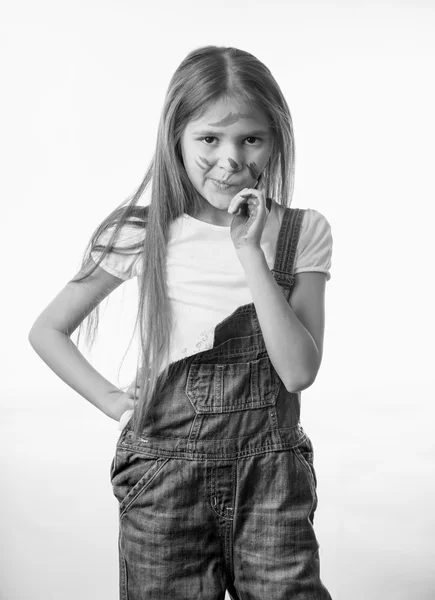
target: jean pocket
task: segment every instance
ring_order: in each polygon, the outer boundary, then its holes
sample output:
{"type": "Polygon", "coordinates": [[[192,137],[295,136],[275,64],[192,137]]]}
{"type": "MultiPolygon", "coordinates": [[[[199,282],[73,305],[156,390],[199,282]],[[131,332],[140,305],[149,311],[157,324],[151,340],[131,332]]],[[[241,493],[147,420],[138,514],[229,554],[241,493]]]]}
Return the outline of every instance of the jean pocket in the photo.
{"type": "Polygon", "coordinates": [[[274,406],[279,392],[280,380],[270,361],[266,356],[246,362],[236,362],[216,364],[204,363],[192,363],[189,369],[186,385],[186,394],[196,412],[200,414],[215,413],[225,413],[274,406]]]}
{"type": "Polygon", "coordinates": [[[119,503],[119,507],[120,517],[129,509],[139,496],[143,494],[155,477],[169,460],[169,458],[148,456],[133,448],[128,449],[124,448],[117,448],[110,470],[110,475],[113,493],[119,503]]]}
{"type": "Polygon", "coordinates": [[[304,468],[304,469],[307,474],[313,494],[317,498],[317,478],[314,466],[314,453],[313,446],[311,441],[307,436],[303,442],[297,446],[293,448],[296,455],[304,468]]]}

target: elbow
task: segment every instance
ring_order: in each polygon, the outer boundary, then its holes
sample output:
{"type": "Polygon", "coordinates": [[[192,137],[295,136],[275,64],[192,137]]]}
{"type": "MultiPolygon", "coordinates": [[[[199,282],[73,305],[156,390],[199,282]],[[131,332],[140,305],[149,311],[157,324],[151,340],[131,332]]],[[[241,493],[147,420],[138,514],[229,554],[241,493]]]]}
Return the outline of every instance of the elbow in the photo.
{"type": "Polygon", "coordinates": [[[38,331],[35,326],[34,327],[33,325],[28,334],[28,341],[34,350],[36,348],[38,344],[38,339],[39,335],[38,331]]]}
{"type": "Polygon", "coordinates": [[[294,381],[291,382],[285,386],[287,391],[290,393],[298,393],[308,388],[314,383],[315,379],[315,377],[313,378],[307,378],[302,380],[294,381]]]}
{"type": "Polygon", "coordinates": [[[35,328],[33,325],[28,334],[28,339],[29,343],[33,346],[33,342],[35,335],[35,328]]]}
{"type": "Polygon", "coordinates": [[[45,336],[44,331],[44,329],[34,324],[30,330],[28,334],[28,341],[34,350],[37,351],[39,347],[45,336]]]}
{"type": "Polygon", "coordinates": [[[298,381],[293,380],[292,382],[286,384],[286,390],[290,393],[298,393],[308,388],[314,383],[314,379],[305,379],[301,380],[296,380],[298,381]]]}
{"type": "Polygon", "coordinates": [[[293,378],[285,384],[286,390],[291,393],[297,393],[302,391],[308,388],[313,384],[316,379],[320,366],[320,361],[313,367],[303,372],[297,374],[293,374],[293,378]]]}
{"type": "Polygon", "coordinates": [[[42,348],[44,348],[47,344],[51,344],[52,336],[53,333],[63,333],[68,336],[70,335],[62,331],[57,329],[43,324],[39,324],[36,322],[29,331],[28,336],[28,341],[33,349],[39,354],[42,348]]]}

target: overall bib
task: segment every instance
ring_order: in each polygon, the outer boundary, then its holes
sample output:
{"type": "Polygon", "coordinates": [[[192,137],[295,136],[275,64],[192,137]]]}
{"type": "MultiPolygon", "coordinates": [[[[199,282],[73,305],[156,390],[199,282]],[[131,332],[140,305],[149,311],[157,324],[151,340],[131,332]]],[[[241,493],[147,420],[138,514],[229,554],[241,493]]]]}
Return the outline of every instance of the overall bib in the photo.
{"type": "MultiPolygon", "coordinates": [[[[254,304],[241,305],[216,326],[213,348],[172,363],[163,390],[152,407],[148,423],[137,440],[133,438],[132,426],[129,422],[120,433],[110,471],[113,492],[119,503],[119,579],[121,600],[224,600],[226,589],[233,600],[332,600],[320,579],[318,544],[312,524],[317,504],[317,482],[313,462],[313,445],[300,424],[300,393],[288,393],[269,359],[254,304]]],[[[284,213],[277,243],[273,275],[288,302],[294,281],[292,269],[304,210],[287,208],[284,213]]]]}

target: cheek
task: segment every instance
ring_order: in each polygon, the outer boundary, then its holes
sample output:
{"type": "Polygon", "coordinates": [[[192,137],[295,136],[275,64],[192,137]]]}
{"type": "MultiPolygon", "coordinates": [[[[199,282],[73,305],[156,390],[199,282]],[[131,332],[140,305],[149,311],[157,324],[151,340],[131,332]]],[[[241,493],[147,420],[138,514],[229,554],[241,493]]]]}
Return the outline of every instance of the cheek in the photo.
{"type": "Polygon", "coordinates": [[[199,155],[195,157],[195,164],[203,171],[205,171],[211,167],[211,165],[208,160],[204,157],[200,155],[199,155]]]}
{"type": "Polygon", "coordinates": [[[252,178],[256,180],[259,177],[261,170],[255,161],[251,161],[247,166],[247,167],[252,178]]]}

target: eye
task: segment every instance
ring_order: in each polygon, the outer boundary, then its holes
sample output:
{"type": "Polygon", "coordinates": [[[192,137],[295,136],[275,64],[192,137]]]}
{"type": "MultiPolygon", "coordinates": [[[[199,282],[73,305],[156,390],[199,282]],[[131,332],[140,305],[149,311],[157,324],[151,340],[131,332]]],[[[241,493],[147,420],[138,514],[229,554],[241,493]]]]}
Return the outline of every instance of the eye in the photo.
{"type": "MultiPolygon", "coordinates": [[[[213,136],[207,136],[199,139],[201,140],[199,141],[203,141],[213,139],[217,139],[213,136]]],[[[207,143],[206,145],[211,145],[207,143]]]]}
{"type": "MultiPolygon", "coordinates": [[[[210,140],[214,140],[217,139],[216,136],[206,136],[201,138],[200,137],[200,141],[210,140]]],[[[258,140],[258,142],[261,142],[261,139],[257,137],[253,136],[248,136],[248,137],[244,139],[249,140],[258,140]]],[[[257,144],[250,143],[247,145],[255,145],[257,144]]],[[[212,145],[207,142],[206,141],[206,145],[212,145]]]]}

